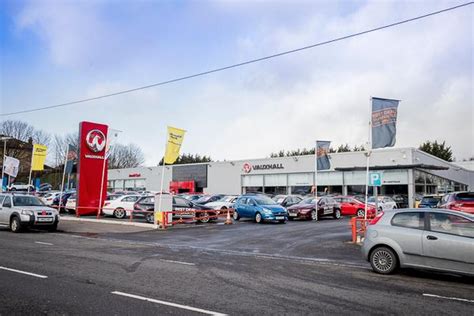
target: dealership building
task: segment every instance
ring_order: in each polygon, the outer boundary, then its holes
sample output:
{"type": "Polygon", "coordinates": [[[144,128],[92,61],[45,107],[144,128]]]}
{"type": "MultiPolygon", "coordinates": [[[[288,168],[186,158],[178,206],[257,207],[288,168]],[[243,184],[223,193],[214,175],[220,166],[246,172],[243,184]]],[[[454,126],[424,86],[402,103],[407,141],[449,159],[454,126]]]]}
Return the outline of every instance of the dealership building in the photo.
{"type": "MultiPolygon", "coordinates": [[[[315,155],[226,161],[191,164],[108,170],[108,190],[143,190],[160,191],[162,171],[164,173],[164,190],[178,193],[183,192],[202,192],[212,194],[240,194],[248,192],[262,192],[272,194],[310,194],[315,182],[315,155]]],[[[398,194],[408,196],[409,205],[413,206],[416,196],[466,190],[474,190],[474,172],[456,164],[445,161],[414,148],[391,148],[373,150],[370,159],[370,171],[381,174],[381,186],[378,193],[382,195],[393,195],[398,194]]],[[[317,192],[350,195],[365,193],[367,152],[329,153],[331,169],[317,172],[317,192]]],[[[372,188],[368,191],[372,194],[372,188]]]]}

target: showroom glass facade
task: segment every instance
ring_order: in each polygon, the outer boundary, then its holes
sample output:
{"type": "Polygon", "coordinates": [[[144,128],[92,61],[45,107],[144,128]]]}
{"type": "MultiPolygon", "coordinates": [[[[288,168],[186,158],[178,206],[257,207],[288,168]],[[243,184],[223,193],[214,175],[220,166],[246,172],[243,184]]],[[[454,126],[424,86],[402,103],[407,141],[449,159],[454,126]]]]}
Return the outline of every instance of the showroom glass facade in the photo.
{"type": "Polygon", "coordinates": [[[139,179],[131,179],[109,180],[108,183],[108,190],[110,191],[129,190],[134,191],[145,190],[146,186],[145,179],[139,179]]]}
{"type": "Polygon", "coordinates": [[[441,194],[449,192],[458,191],[463,191],[467,190],[467,185],[450,180],[437,176],[421,170],[414,170],[415,193],[419,195],[432,194],[441,194]]]}

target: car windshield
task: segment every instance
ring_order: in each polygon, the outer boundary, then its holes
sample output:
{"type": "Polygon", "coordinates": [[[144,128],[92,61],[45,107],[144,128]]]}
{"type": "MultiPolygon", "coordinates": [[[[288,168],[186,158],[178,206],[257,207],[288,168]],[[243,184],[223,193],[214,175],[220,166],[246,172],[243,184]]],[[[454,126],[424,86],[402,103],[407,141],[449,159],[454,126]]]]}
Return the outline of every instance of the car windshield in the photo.
{"type": "Polygon", "coordinates": [[[313,197],[309,198],[307,198],[302,200],[302,201],[299,202],[299,204],[315,204],[316,202],[315,198],[313,197]]]}
{"type": "Polygon", "coordinates": [[[465,201],[474,202],[474,192],[467,192],[465,193],[460,193],[456,195],[456,200],[465,201]]]}
{"type": "Polygon", "coordinates": [[[440,198],[438,197],[423,197],[420,203],[422,204],[426,203],[427,204],[437,204],[439,202],[440,198]]]}
{"type": "Polygon", "coordinates": [[[198,204],[207,202],[211,197],[212,196],[204,196],[202,197],[201,197],[196,200],[193,201],[198,204]]]}
{"type": "Polygon", "coordinates": [[[38,198],[31,196],[13,196],[13,205],[16,206],[44,206],[44,204],[38,198]]]}
{"type": "Polygon", "coordinates": [[[258,205],[276,205],[277,203],[275,201],[268,197],[264,196],[257,196],[253,198],[258,205]]]}
{"type": "Polygon", "coordinates": [[[225,196],[223,197],[217,201],[221,202],[230,202],[236,197],[234,196],[225,196]]]}

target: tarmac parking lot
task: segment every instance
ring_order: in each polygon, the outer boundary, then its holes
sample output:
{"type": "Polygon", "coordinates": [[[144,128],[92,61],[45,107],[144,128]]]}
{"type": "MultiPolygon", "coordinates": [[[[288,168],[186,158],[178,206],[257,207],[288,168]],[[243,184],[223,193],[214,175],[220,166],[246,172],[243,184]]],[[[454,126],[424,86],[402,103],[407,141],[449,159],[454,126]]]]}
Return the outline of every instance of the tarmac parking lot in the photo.
{"type": "Polygon", "coordinates": [[[348,217],[338,220],[328,218],[315,222],[294,221],[283,224],[257,224],[251,221],[242,220],[232,225],[223,225],[222,220],[217,223],[184,225],[163,231],[140,227],[72,221],[62,221],[57,233],[34,231],[17,234],[10,233],[6,228],[0,228],[0,285],[0,315],[14,313],[79,314],[227,314],[231,315],[258,314],[273,315],[292,314],[368,314],[446,314],[471,315],[474,304],[474,283],[472,278],[410,270],[406,270],[394,275],[384,276],[373,273],[368,263],[362,259],[359,246],[349,242],[351,237],[348,217]]]}

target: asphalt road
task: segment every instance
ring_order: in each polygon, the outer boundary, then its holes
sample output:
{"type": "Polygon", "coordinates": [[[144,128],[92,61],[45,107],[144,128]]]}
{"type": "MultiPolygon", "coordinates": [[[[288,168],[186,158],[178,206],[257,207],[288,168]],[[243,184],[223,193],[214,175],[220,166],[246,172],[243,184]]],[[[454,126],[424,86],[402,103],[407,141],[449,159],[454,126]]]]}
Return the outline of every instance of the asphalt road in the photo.
{"type": "Polygon", "coordinates": [[[0,315],[21,314],[62,314],[145,315],[149,314],[172,315],[227,314],[231,315],[332,314],[390,314],[431,315],[436,314],[471,315],[474,307],[474,283],[472,278],[408,270],[389,276],[376,275],[361,257],[359,247],[348,242],[350,238],[348,219],[336,220],[328,219],[317,222],[290,222],[286,224],[256,224],[247,220],[231,226],[216,224],[190,225],[165,231],[154,231],[139,227],[71,222],[62,222],[58,233],[32,231],[19,234],[10,233],[6,228],[0,228],[0,315]]]}

